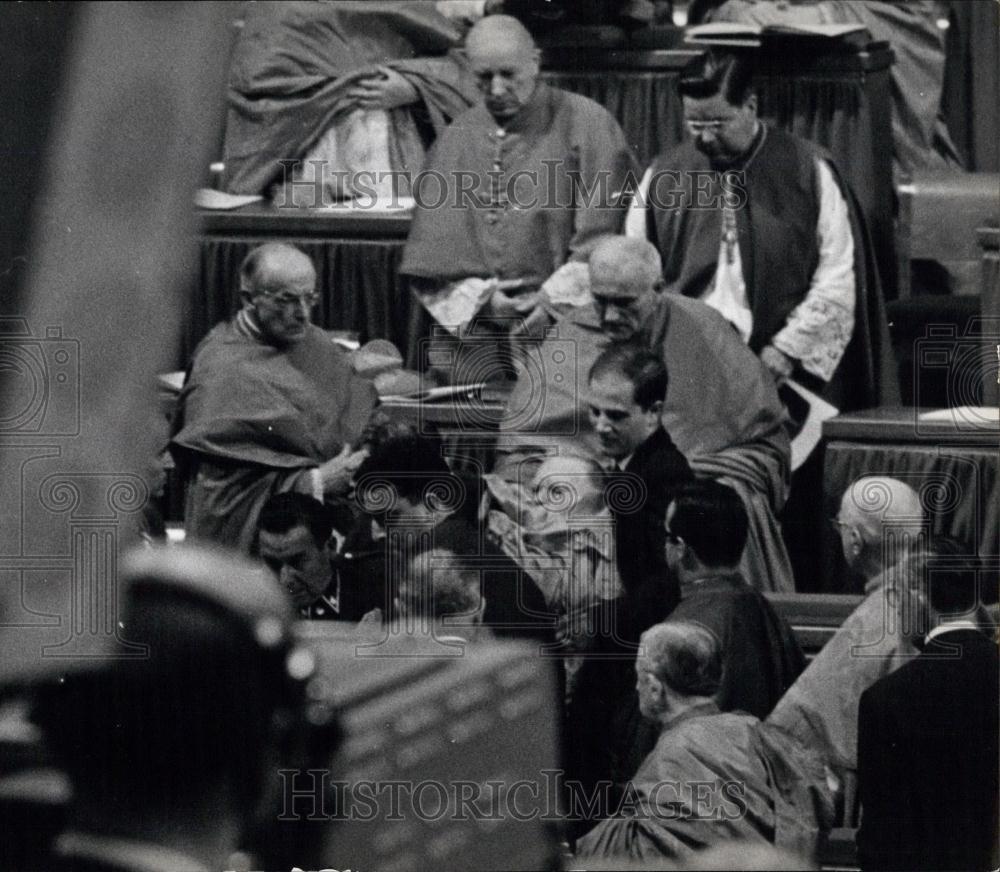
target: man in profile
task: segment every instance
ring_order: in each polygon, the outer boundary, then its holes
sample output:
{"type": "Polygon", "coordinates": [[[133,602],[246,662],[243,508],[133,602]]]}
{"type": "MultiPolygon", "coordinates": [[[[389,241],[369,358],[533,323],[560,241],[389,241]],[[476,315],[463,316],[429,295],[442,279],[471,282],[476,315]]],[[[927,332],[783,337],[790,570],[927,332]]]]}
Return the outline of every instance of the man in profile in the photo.
{"type": "Polygon", "coordinates": [[[926,538],[927,521],[918,495],[907,483],[885,476],[863,476],[845,490],[835,522],[849,569],[864,575],[867,596],[849,616],[776,705],[767,721],[824,751],[829,764],[844,777],[850,816],[857,761],[857,714],[860,695],[877,680],[898,668],[914,653],[914,648],[901,632],[897,621],[893,620],[895,596],[921,572],[920,553],[926,538]]]}
{"type": "Polygon", "coordinates": [[[185,525],[188,536],[250,551],[254,545],[261,507],[272,493],[291,491],[307,494],[320,501],[337,501],[349,491],[351,474],[364,457],[364,452],[352,450],[378,400],[373,384],[354,373],[350,361],[328,333],[311,323],[311,311],[317,300],[315,270],[307,255],[285,243],[270,243],[251,250],[240,269],[241,309],[231,321],[217,325],[197,347],[179,402],[172,449],[187,483],[185,525]]]}
{"type": "Polygon", "coordinates": [[[641,638],[641,651],[634,667],[641,714],[658,727],[659,739],[630,782],[629,802],[577,843],[583,857],[600,858],[622,857],[648,861],[682,857],[686,869],[694,852],[728,841],[799,848],[813,838],[823,821],[806,802],[822,790],[822,769],[812,754],[792,741],[776,742],[755,716],[742,712],[721,713],[716,699],[723,677],[723,661],[719,641],[709,629],[695,622],[669,620],[646,631],[641,638]]]}
{"type": "MultiPolygon", "coordinates": [[[[413,289],[438,324],[457,337],[476,336],[480,349],[490,335],[505,347],[502,337],[537,308],[539,285],[597,234],[619,232],[625,213],[620,197],[627,177],[636,169],[622,129],[607,110],[587,98],[539,83],[540,52],[526,28],[513,17],[498,15],[485,17],[469,31],[465,49],[483,101],[462,114],[438,137],[425,166],[428,184],[415,192],[417,207],[400,271],[413,279],[413,289]]],[[[473,374],[457,372],[452,366],[449,375],[456,380],[469,380],[473,374]]],[[[455,348],[444,337],[442,349],[455,348]]]]}

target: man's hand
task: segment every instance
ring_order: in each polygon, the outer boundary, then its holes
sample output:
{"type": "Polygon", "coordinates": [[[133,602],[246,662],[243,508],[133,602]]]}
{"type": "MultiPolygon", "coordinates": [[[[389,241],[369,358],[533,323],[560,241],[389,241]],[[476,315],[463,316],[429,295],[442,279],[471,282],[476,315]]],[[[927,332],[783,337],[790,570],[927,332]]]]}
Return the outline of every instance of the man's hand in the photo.
{"type": "Polygon", "coordinates": [[[318,469],[323,485],[324,497],[328,499],[342,497],[346,495],[350,490],[353,474],[367,457],[369,452],[365,449],[354,452],[349,444],[345,444],[339,455],[321,465],[318,469]]]}
{"type": "Polygon", "coordinates": [[[780,383],[792,375],[795,365],[793,360],[772,345],[768,345],[762,349],[760,356],[761,360],[774,377],[775,381],[780,383]]]}
{"type": "Polygon", "coordinates": [[[416,88],[397,72],[387,67],[379,66],[377,75],[359,80],[347,91],[347,96],[358,108],[366,110],[387,110],[417,102],[419,98],[416,88]]]}

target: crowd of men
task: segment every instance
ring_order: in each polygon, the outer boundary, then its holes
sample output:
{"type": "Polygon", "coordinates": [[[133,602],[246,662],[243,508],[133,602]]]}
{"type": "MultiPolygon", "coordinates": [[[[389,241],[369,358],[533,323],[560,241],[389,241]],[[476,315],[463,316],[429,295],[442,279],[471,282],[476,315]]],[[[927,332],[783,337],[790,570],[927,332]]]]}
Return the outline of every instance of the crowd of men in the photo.
{"type": "MultiPolygon", "coordinates": [[[[990,597],[970,545],[930,535],[927,509],[909,483],[868,475],[847,487],[835,523],[847,566],[865,579],[865,598],[810,663],[765,593],[796,590],[778,516],[795,485],[779,384],[792,378],[838,401],[879,402],[878,300],[854,197],[828,153],[759,120],[747,58],[713,50],[686,70],[680,84],[689,139],[641,172],[615,119],[595,102],[540,83],[536,42],[516,19],[496,14],[473,26],[464,45],[474,88],[466,103],[426,84],[426,69],[412,62],[307,97],[381,112],[423,101],[437,131],[425,164],[451,180],[465,173],[473,196],[441,209],[417,207],[401,270],[438,325],[427,377],[462,382],[474,370],[510,384],[491,467],[471,476],[435,432],[387,417],[372,382],[310,317],[318,292],[315,266],[292,245],[271,242],[252,251],[240,269],[240,310],[198,345],[182,391],[171,445],[186,487],[185,544],[137,553],[126,566],[124,622],[131,642],[150,644],[153,658],[108,669],[52,667],[35,685],[34,719],[73,785],[69,816],[40,865],[72,869],[221,869],[235,851],[265,844],[273,778],[289,748],[335,732],[336,712],[305,719],[308,658],[296,657],[292,621],[337,621],[360,634],[414,628],[436,639],[478,646],[515,639],[537,651],[538,670],[554,670],[562,768],[581,792],[610,791],[592,814],[567,818],[559,835],[582,862],[690,863],[719,846],[771,847],[809,866],[832,826],[857,827],[860,862],[865,869],[985,869],[997,866],[997,654],[983,602],[990,597]],[[692,178],[714,178],[710,208],[696,208],[692,178]],[[603,196],[582,204],[572,185],[601,177],[603,196]]],[[[348,113],[331,136],[305,145],[329,153],[363,119],[348,113]]],[[[256,156],[238,167],[257,184],[266,174],[256,156]]]]}

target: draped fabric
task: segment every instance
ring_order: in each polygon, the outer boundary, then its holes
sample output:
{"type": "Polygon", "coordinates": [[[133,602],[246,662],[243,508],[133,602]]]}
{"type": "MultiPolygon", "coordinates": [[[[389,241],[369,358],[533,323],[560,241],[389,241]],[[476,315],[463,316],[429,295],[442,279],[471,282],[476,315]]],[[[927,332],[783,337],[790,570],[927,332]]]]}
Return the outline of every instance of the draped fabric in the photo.
{"type": "MultiPolygon", "coordinates": [[[[695,471],[724,472],[748,497],[744,502],[753,519],[743,567],[748,581],[767,590],[791,591],[795,588],[787,555],[774,515],[785,502],[790,445],[782,424],[782,411],[770,374],[720,315],[702,302],[675,295],[653,295],[644,339],[661,355],[671,375],[661,423],[695,471]]],[[[582,306],[556,321],[540,345],[524,347],[521,374],[510,397],[498,440],[496,472],[513,481],[524,475],[529,464],[557,447],[570,447],[596,456],[582,400],[590,368],[609,341],[601,331],[592,306],[582,306]]]]}
{"type": "Polygon", "coordinates": [[[474,101],[475,93],[460,56],[454,50],[459,42],[459,31],[429,3],[331,2],[248,3],[246,20],[232,59],[229,88],[229,110],[224,151],[227,191],[243,194],[261,194],[281,173],[280,161],[302,158],[334,121],[354,109],[345,94],[358,79],[375,74],[376,65],[385,65],[401,74],[416,89],[420,105],[398,107],[389,111],[389,142],[394,170],[420,171],[427,142],[417,129],[415,110],[431,138],[474,101]]]}
{"type": "Polygon", "coordinates": [[[822,764],[812,751],[746,714],[720,714],[714,705],[696,709],[665,729],[634,777],[626,814],[601,822],[577,844],[582,857],[631,859],[655,863],[667,858],[689,858],[691,853],[727,841],[773,845],[798,852],[808,858],[815,855],[820,832],[829,827],[832,817],[832,799],[824,784],[822,764]],[[736,781],[741,787],[739,804],[733,806],[722,785],[736,781]],[[695,784],[711,787],[700,800],[694,795],[695,784]]]}
{"type": "MultiPolygon", "coordinates": [[[[409,367],[415,367],[420,339],[428,333],[429,317],[397,277],[402,251],[402,240],[308,239],[284,238],[308,254],[316,269],[320,301],[313,313],[313,321],[324,328],[357,331],[362,342],[375,338],[387,338],[403,351],[409,367]]],[[[201,269],[198,287],[192,291],[177,369],[186,368],[193,349],[213,325],[231,316],[238,307],[239,265],[250,250],[268,240],[264,238],[209,238],[201,241],[201,269]]]]}
{"type": "Polygon", "coordinates": [[[311,492],[311,487],[301,473],[337,455],[345,443],[356,442],[378,400],[372,383],[355,375],[348,357],[324,331],[312,326],[301,341],[287,349],[278,349],[245,333],[231,321],[218,325],[198,347],[180,398],[171,448],[188,482],[185,525],[190,536],[248,550],[255,540],[259,513],[271,492],[294,490],[311,492]]]}

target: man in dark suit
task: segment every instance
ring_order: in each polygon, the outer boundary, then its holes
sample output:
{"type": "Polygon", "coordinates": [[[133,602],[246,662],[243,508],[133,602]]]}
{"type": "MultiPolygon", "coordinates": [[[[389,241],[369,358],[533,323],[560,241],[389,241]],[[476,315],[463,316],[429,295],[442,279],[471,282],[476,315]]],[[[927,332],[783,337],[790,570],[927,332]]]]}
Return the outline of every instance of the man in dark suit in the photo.
{"type": "Polygon", "coordinates": [[[668,576],[665,563],[663,519],[673,494],[679,485],[694,478],[687,460],[674,444],[660,420],[668,385],[668,373],[661,358],[643,346],[631,342],[613,345],[601,354],[590,369],[588,380],[589,417],[602,454],[611,467],[625,474],[613,486],[618,492],[605,495],[615,519],[618,567],[623,586],[629,594],[637,594],[640,588],[656,583],[665,614],[651,619],[650,625],[663,617],[680,600],[675,586],[665,589],[664,581],[668,576]]]}
{"type": "Polygon", "coordinates": [[[263,506],[258,535],[258,546],[261,558],[273,572],[282,588],[288,593],[301,618],[314,619],[359,619],[365,612],[344,608],[339,581],[331,563],[333,520],[330,508],[307,495],[294,492],[273,494],[263,506]]]}
{"type": "Polygon", "coordinates": [[[934,553],[925,575],[899,598],[901,628],[923,649],[918,656],[865,691],[859,707],[858,769],[862,819],[857,841],[862,868],[884,870],[984,870],[998,867],[998,662],[997,643],[980,630],[978,581],[983,575],[976,562],[950,539],[932,546],[934,553]]]}

